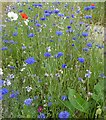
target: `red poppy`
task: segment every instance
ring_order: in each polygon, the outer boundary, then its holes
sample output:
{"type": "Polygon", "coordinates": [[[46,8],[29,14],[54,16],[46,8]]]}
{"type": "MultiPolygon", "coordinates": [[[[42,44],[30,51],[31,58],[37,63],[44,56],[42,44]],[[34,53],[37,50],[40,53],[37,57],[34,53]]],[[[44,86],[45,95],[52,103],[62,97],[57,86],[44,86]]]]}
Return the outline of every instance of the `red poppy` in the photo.
{"type": "Polygon", "coordinates": [[[43,106],[39,106],[38,108],[38,112],[42,112],[43,108],[43,106]]]}
{"type": "Polygon", "coordinates": [[[95,6],[95,4],[91,4],[91,6],[95,6]]]}
{"type": "Polygon", "coordinates": [[[20,14],[22,17],[22,18],[26,20],[27,18],[28,20],[28,16],[24,13],[20,13],[20,14]]]}

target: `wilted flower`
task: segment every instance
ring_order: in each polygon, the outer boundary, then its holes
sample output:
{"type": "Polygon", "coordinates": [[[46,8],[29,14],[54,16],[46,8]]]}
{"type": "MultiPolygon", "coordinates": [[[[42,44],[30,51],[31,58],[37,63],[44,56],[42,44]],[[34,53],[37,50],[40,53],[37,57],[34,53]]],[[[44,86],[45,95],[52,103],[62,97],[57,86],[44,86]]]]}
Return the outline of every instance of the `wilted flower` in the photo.
{"type": "Polygon", "coordinates": [[[43,108],[43,106],[39,106],[38,108],[38,112],[42,112],[43,108]]]}

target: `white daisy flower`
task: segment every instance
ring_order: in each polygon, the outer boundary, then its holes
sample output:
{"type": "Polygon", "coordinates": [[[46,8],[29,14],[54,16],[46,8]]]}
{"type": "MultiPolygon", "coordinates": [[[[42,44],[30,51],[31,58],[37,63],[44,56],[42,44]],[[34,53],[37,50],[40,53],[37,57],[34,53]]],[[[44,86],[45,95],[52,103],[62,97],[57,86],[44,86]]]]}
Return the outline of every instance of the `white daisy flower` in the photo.
{"type": "Polygon", "coordinates": [[[13,12],[8,12],[8,16],[11,20],[11,21],[19,19],[18,18],[18,14],[13,12]]]}

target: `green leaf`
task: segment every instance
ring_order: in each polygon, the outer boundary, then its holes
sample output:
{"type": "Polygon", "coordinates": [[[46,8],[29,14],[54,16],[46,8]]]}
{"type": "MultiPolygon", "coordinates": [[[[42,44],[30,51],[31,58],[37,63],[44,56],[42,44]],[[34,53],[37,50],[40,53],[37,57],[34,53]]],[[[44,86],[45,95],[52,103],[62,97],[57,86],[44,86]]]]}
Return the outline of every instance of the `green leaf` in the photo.
{"type": "Polygon", "coordinates": [[[82,112],[87,113],[88,113],[89,107],[89,103],[85,100],[78,94],[76,92],[74,89],[69,89],[69,93],[68,97],[70,102],[73,106],[73,107],[82,112]]]}
{"type": "Polygon", "coordinates": [[[104,88],[104,80],[102,80],[98,82],[94,87],[94,92],[95,90],[98,94],[103,92],[104,88]]]}
{"type": "Polygon", "coordinates": [[[70,110],[71,114],[74,114],[75,110],[74,106],[72,105],[70,101],[63,101],[59,99],[60,102],[66,107],[70,110]]]}
{"type": "Polygon", "coordinates": [[[103,93],[104,87],[104,80],[103,80],[99,82],[94,86],[94,91],[92,97],[97,103],[100,102],[102,103],[104,100],[104,91],[103,93]]]}

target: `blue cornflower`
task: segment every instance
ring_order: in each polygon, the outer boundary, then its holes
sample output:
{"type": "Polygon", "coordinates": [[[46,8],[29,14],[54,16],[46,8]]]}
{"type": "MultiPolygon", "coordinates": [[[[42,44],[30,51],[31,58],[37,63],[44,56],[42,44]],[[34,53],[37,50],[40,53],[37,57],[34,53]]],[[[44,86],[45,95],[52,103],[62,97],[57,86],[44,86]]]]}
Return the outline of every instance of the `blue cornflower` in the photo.
{"type": "Polygon", "coordinates": [[[6,47],[2,47],[1,50],[3,51],[8,49],[8,47],[4,46],[6,47]]]}
{"type": "Polygon", "coordinates": [[[66,111],[61,111],[63,112],[60,112],[58,117],[61,118],[69,118],[70,114],[70,113],[66,111]]]}
{"type": "Polygon", "coordinates": [[[24,103],[24,104],[28,106],[31,105],[31,104],[33,100],[34,99],[29,98],[25,100],[24,103]]]}
{"type": "Polygon", "coordinates": [[[82,36],[87,37],[88,35],[88,33],[87,32],[83,32],[82,35],[82,36]]]}
{"type": "Polygon", "coordinates": [[[80,57],[79,59],[78,57],[78,60],[79,62],[84,63],[85,59],[80,57]]]}
{"type": "Polygon", "coordinates": [[[41,27],[41,24],[38,23],[34,24],[38,27],[41,27]]]}
{"type": "Polygon", "coordinates": [[[29,37],[31,37],[29,38],[36,36],[32,33],[31,33],[27,36],[29,37]]]}
{"type": "Polygon", "coordinates": [[[61,13],[58,13],[58,15],[59,17],[63,17],[65,15],[61,13]]]}
{"type": "Polygon", "coordinates": [[[46,17],[50,16],[50,13],[45,13],[44,16],[46,16],[46,17]]]}
{"type": "Polygon", "coordinates": [[[42,4],[38,4],[38,7],[42,8],[40,7],[44,6],[42,4]]]}
{"type": "Polygon", "coordinates": [[[74,10],[74,7],[70,8],[73,10],[74,10]]]}
{"type": "Polygon", "coordinates": [[[1,87],[4,83],[4,80],[0,80],[0,85],[1,87]]]}
{"type": "Polygon", "coordinates": [[[10,98],[16,98],[18,96],[19,92],[15,91],[17,92],[15,92],[11,94],[10,93],[10,98]]]}
{"type": "Polygon", "coordinates": [[[90,10],[92,8],[89,6],[87,6],[83,9],[86,10],[90,10]]]}
{"type": "Polygon", "coordinates": [[[83,52],[84,51],[88,52],[90,50],[87,48],[83,48],[83,52]]]}
{"type": "Polygon", "coordinates": [[[9,43],[9,40],[3,40],[4,43],[9,43]]]}
{"type": "Polygon", "coordinates": [[[38,115],[38,118],[43,118],[41,119],[46,118],[45,114],[44,113],[40,113],[42,114],[38,115]]]}
{"type": "Polygon", "coordinates": [[[59,37],[60,36],[64,33],[61,31],[56,31],[56,33],[59,37]]]}
{"type": "Polygon", "coordinates": [[[25,50],[26,48],[26,46],[22,46],[22,50],[25,50]]]}
{"type": "Polygon", "coordinates": [[[45,57],[50,57],[51,55],[51,53],[47,52],[45,53],[44,54],[45,57]]]}
{"type": "Polygon", "coordinates": [[[15,44],[18,43],[13,40],[8,41],[12,44],[15,44]]]}
{"type": "Polygon", "coordinates": [[[84,22],[79,22],[80,25],[84,24],[84,22]]]}
{"type": "Polygon", "coordinates": [[[52,106],[52,102],[48,102],[48,107],[52,106]]]}
{"type": "Polygon", "coordinates": [[[74,18],[74,15],[72,13],[71,17],[74,18]]]}
{"type": "Polygon", "coordinates": [[[90,15],[87,15],[83,16],[87,19],[89,19],[93,17],[90,15]]]}
{"type": "Polygon", "coordinates": [[[70,16],[66,16],[66,18],[70,18],[70,16]]]}
{"type": "Polygon", "coordinates": [[[62,64],[62,68],[67,68],[67,65],[66,64],[62,64]]]}
{"type": "Polygon", "coordinates": [[[8,93],[9,92],[7,88],[3,88],[0,90],[0,94],[4,95],[8,93]]]}
{"type": "Polygon", "coordinates": [[[68,29],[72,28],[70,27],[72,26],[67,26],[68,29]]]}
{"type": "Polygon", "coordinates": [[[60,11],[57,9],[56,8],[53,12],[56,14],[58,14],[60,11]]]}
{"type": "Polygon", "coordinates": [[[20,13],[24,11],[22,10],[17,11],[20,12],[20,13]]]}
{"type": "Polygon", "coordinates": [[[28,64],[32,64],[36,62],[37,61],[33,58],[35,57],[31,57],[26,60],[24,61],[28,64]]]}
{"type": "Polygon", "coordinates": [[[9,66],[9,68],[13,70],[14,69],[16,68],[13,66],[9,66]]]}
{"type": "Polygon", "coordinates": [[[48,10],[44,10],[44,13],[49,13],[49,11],[48,10]]]}
{"type": "Polygon", "coordinates": [[[50,42],[54,42],[54,40],[50,40],[50,42]]]}
{"type": "Polygon", "coordinates": [[[70,20],[70,24],[71,24],[75,21],[72,20],[70,20]]]}
{"type": "Polygon", "coordinates": [[[61,97],[61,100],[65,101],[66,99],[67,101],[67,95],[66,97],[65,95],[61,97]]]}
{"type": "Polygon", "coordinates": [[[46,20],[45,16],[44,18],[41,18],[39,19],[43,21],[46,20]]]}
{"type": "Polygon", "coordinates": [[[55,55],[55,58],[59,58],[64,55],[63,54],[62,52],[61,52],[57,52],[59,53],[55,55]]]}
{"type": "Polygon", "coordinates": [[[75,46],[73,43],[72,46],[75,46]]]}
{"type": "Polygon", "coordinates": [[[13,35],[13,36],[17,36],[18,34],[18,32],[14,32],[13,35]]]}
{"type": "Polygon", "coordinates": [[[91,48],[92,47],[92,43],[87,43],[87,46],[91,48]]]}
{"type": "Polygon", "coordinates": [[[72,33],[74,31],[71,29],[66,30],[67,33],[72,33]]]}
{"type": "Polygon", "coordinates": [[[74,37],[73,36],[72,40],[76,40],[78,38],[74,37]]]}
{"type": "Polygon", "coordinates": [[[93,6],[90,6],[91,9],[95,9],[97,7],[93,6]]]}
{"type": "Polygon", "coordinates": [[[80,12],[80,10],[78,10],[75,12],[79,14],[80,12]]]}

